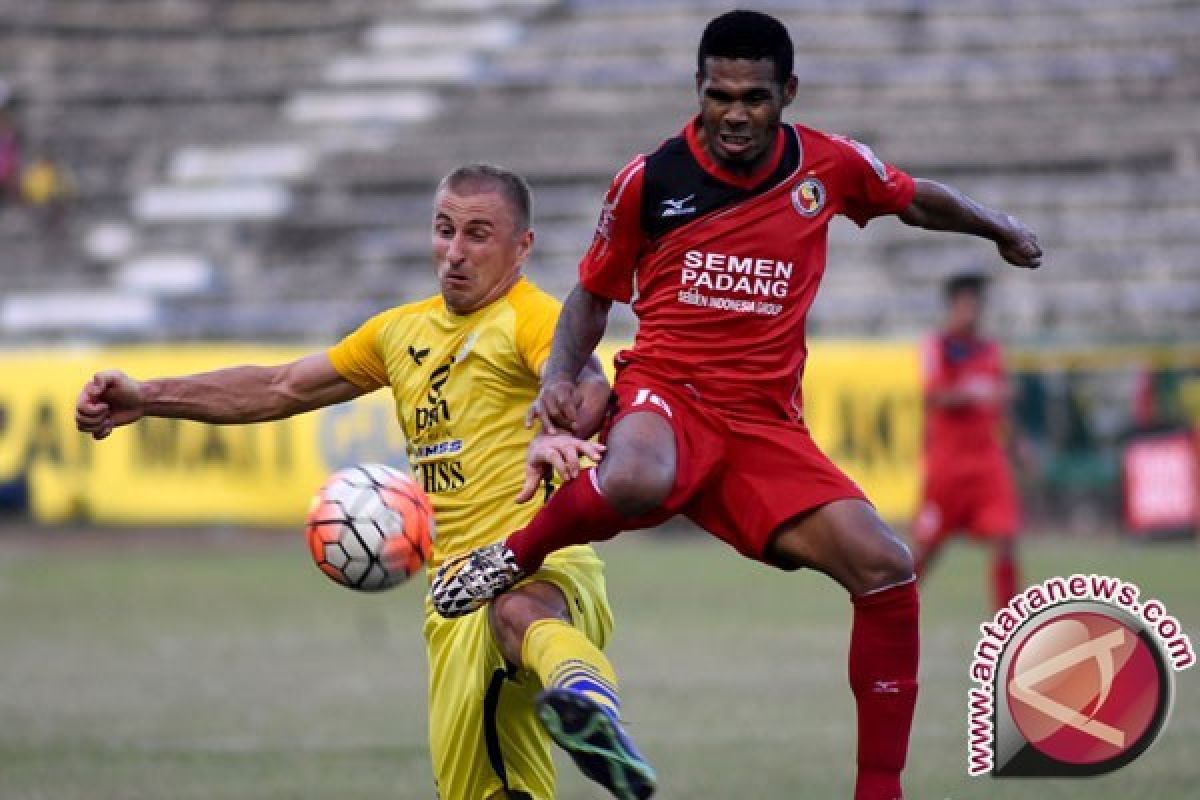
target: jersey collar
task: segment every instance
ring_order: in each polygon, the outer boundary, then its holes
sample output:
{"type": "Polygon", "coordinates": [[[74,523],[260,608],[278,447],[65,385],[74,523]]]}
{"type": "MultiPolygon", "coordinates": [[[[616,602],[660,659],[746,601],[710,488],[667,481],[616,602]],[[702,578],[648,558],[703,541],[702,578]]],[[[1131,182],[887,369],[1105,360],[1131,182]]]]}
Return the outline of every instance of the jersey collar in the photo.
{"type": "Polygon", "coordinates": [[[771,176],[778,167],[784,153],[785,142],[781,122],[770,155],[758,169],[749,174],[734,173],[722,167],[714,160],[699,140],[698,133],[701,115],[697,114],[685,127],[684,134],[690,152],[700,166],[708,173],[722,182],[743,189],[752,189],[771,176]]]}

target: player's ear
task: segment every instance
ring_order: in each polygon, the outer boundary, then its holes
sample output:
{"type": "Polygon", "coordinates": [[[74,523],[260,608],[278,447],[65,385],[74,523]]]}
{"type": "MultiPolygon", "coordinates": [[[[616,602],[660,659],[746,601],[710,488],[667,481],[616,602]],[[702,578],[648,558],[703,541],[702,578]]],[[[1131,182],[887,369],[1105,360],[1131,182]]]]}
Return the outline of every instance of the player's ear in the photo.
{"type": "Polygon", "coordinates": [[[798,78],[793,74],[788,78],[783,87],[782,105],[785,107],[789,106],[794,100],[798,90],[798,78]]]}
{"type": "Polygon", "coordinates": [[[523,264],[529,256],[532,250],[535,238],[534,230],[530,227],[518,235],[517,246],[517,259],[519,264],[523,264]]]}
{"type": "Polygon", "coordinates": [[[705,78],[704,73],[702,69],[698,69],[695,74],[695,78],[696,90],[698,99],[703,100],[703,85],[705,78]]]}

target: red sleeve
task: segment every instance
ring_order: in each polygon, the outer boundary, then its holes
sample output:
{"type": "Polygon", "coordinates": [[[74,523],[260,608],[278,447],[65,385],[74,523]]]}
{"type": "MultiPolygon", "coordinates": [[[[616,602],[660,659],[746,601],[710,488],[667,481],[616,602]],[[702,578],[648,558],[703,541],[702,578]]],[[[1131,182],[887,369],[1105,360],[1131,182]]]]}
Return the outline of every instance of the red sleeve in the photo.
{"type": "Polygon", "coordinates": [[[901,212],[911,204],[915,193],[915,183],[909,175],[893,166],[880,160],[868,146],[847,137],[835,136],[831,138],[841,154],[846,176],[844,205],[842,213],[863,228],[874,217],[901,212]]]}
{"type": "Polygon", "coordinates": [[[641,203],[644,174],[644,157],[639,156],[621,170],[614,179],[605,198],[593,242],[579,264],[580,284],[589,291],[618,302],[629,303],[633,295],[635,265],[646,238],[641,226],[641,203]]]}

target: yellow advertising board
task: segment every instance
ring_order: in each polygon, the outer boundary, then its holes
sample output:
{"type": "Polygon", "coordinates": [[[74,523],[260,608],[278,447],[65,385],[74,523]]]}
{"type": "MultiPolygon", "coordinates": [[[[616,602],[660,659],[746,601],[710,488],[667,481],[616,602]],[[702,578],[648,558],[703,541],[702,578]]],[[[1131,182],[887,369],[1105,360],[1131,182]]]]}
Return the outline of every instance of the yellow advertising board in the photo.
{"type": "Polygon", "coordinates": [[[923,430],[923,408],[918,349],[916,343],[858,342],[828,342],[818,342],[811,345],[803,386],[805,419],[821,449],[856,481],[886,519],[905,522],[915,511],[920,488],[919,468],[923,430]]]}
{"type": "MultiPolygon", "coordinates": [[[[405,465],[404,444],[388,392],[382,390],[360,400],[278,422],[241,426],[213,426],[175,420],[148,419],[115,432],[100,443],[74,431],[73,408],[79,389],[97,369],[120,368],[137,378],[182,374],[237,364],[269,364],[293,360],[309,350],[255,346],[164,346],[156,347],[0,352],[0,367],[10,379],[0,385],[0,483],[27,476],[33,514],[41,521],[83,519],[104,524],[183,524],[219,522],[292,526],[301,519],[312,493],[330,471],[345,465],[370,461],[405,465]]],[[[828,454],[859,482],[885,516],[901,520],[911,513],[916,498],[920,427],[920,405],[916,350],[912,344],[819,342],[813,345],[805,385],[805,414],[814,435],[828,454]]],[[[600,357],[609,365],[616,345],[605,345],[600,357]]]]}

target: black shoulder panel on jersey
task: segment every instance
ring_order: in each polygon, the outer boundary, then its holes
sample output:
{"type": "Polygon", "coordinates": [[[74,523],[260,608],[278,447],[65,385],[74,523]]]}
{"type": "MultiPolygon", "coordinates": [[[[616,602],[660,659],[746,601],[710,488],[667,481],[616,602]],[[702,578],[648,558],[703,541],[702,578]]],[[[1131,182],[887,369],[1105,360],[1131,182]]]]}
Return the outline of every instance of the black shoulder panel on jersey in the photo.
{"type": "Polygon", "coordinates": [[[756,196],[772,188],[793,172],[799,164],[800,150],[798,134],[793,125],[784,125],[785,151],[776,170],[758,186],[747,189],[728,184],[707,172],[694,158],[683,135],[669,139],[656,151],[645,158],[641,213],[641,226],[648,239],[653,240],[706,214],[756,196]]]}

